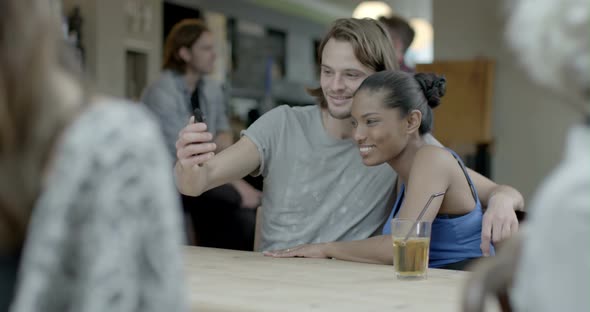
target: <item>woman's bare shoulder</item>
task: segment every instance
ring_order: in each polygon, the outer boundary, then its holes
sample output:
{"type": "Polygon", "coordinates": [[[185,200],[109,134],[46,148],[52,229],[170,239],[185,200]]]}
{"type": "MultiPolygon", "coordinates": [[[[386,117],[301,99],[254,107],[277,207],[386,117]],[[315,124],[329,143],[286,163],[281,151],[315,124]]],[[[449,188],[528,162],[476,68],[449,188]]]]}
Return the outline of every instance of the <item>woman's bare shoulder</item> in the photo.
{"type": "Polygon", "coordinates": [[[443,165],[451,164],[456,161],[450,151],[443,147],[432,145],[427,144],[422,147],[417,151],[414,162],[422,166],[433,167],[443,165]]]}

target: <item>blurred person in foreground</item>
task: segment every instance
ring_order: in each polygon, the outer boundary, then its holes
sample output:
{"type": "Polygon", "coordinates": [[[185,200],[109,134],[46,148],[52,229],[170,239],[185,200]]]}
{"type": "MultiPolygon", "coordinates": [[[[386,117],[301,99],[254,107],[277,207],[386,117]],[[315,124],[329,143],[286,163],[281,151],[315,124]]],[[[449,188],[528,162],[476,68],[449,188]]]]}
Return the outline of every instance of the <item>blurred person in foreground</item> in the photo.
{"type": "Polygon", "coordinates": [[[73,62],[64,43],[60,41],[59,6],[56,1],[38,0],[2,0],[0,4],[0,173],[0,310],[23,311],[186,311],[181,259],[182,236],[178,201],[169,167],[172,160],[168,156],[157,125],[141,107],[117,99],[93,97],[81,84],[79,77],[69,65],[73,62]]]}
{"type": "Polygon", "coordinates": [[[579,112],[581,121],[572,125],[568,135],[562,161],[541,185],[530,205],[527,221],[522,232],[509,241],[499,251],[495,260],[480,263],[465,290],[465,304],[473,304],[474,300],[483,300],[480,294],[472,292],[473,288],[497,289],[506,287],[510,289],[510,299],[514,311],[590,311],[590,206],[590,3],[585,0],[520,0],[510,5],[510,17],[507,29],[507,38],[531,77],[538,83],[562,95],[562,100],[556,105],[562,105],[579,112]]]}
{"type": "Polygon", "coordinates": [[[544,181],[531,205],[528,224],[523,233],[521,257],[517,268],[513,293],[513,304],[518,311],[590,311],[590,209],[590,17],[590,3],[585,0],[520,0],[514,5],[508,27],[508,39],[533,79],[542,85],[563,94],[563,101],[557,104],[574,107],[585,120],[572,126],[567,138],[564,157],[553,173],[544,181]]]}
{"type": "Polygon", "coordinates": [[[415,71],[412,67],[408,66],[405,61],[405,55],[414,40],[415,32],[407,20],[400,16],[396,15],[390,16],[382,16],[377,20],[386,26],[392,41],[399,65],[400,70],[411,73],[415,71]]]}

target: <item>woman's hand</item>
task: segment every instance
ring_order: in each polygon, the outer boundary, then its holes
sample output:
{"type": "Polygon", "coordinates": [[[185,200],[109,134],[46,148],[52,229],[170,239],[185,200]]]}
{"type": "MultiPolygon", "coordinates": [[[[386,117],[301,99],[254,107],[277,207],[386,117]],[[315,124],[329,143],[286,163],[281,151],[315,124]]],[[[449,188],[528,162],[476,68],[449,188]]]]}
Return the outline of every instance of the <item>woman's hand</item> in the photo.
{"type": "Polygon", "coordinates": [[[284,250],[267,251],[263,252],[264,255],[279,258],[299,257],[312,258],[329,258],[326,252],[327,243],[320,243],[318,244],[308,244],[300,245],[292,248],[282,249],[284,250]]]}

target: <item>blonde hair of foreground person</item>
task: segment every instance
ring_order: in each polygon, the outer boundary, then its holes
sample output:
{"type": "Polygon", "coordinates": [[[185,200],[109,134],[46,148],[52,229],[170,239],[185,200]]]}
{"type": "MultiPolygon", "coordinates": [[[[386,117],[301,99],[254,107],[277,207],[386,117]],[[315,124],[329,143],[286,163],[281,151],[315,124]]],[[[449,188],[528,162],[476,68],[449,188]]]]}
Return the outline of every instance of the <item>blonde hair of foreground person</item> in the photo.
{"type": "Polygon", "coordinates": [[[23,243],[32,208],[40,192],[44,173],[51,160],[51,155],[59,135],[80,109],[82,90],[71,74],[60,64],[59,27],[56,18],[56,5],[52,5],[52,1],[18,0],[2,0],[0,4],[0,173],[0,250],[19,248],[23,243]]]}

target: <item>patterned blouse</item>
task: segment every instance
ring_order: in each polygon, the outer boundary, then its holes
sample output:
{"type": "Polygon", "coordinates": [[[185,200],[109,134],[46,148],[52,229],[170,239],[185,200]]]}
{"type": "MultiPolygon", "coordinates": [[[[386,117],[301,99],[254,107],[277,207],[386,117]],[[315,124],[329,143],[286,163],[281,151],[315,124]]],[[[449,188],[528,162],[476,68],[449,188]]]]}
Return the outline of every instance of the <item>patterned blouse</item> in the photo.
{"type": "Polygon", "coordinates": [[[15,297],[11,308],[12,312],[31,311],[97,311],[187,311],[186,298],[181,257],[182,235],[179,200],[174,187],[170,161],[158,127],[147,111],[137,105],[111,99],[107,99],[87,110],[67,129],[60,143],[43,193],[34,209],[22,257],[15,297]]]}

